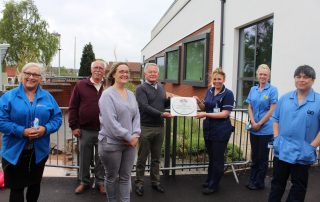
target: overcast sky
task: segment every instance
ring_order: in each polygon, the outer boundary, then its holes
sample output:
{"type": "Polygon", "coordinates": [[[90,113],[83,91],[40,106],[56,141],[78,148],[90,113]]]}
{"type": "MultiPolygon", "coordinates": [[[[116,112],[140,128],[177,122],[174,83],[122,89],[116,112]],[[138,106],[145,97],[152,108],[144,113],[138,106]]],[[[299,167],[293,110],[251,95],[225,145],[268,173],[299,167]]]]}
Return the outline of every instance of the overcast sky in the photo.
{"type": "MultiPolygon", "coordinates": [[[[115,56],[114,52],[116,52],[117,60],[120,61],[141,62],[141,50],[150,40],[151,31],[170,6],[174,0],[34,0],[41,17],[49,23],[49,30],[57,32],[61,34],[61,51],[60,64],[65,67],[74,68],[74,57],[75,37],[76,39],[76,68],[79,68],[80,61],[84,45],[91,42],[96,58],[101,58],[107,61],[115,61],[115,56]]],[[[52,63],[53,66],[58,66],[58,52],[52,63]]]]}

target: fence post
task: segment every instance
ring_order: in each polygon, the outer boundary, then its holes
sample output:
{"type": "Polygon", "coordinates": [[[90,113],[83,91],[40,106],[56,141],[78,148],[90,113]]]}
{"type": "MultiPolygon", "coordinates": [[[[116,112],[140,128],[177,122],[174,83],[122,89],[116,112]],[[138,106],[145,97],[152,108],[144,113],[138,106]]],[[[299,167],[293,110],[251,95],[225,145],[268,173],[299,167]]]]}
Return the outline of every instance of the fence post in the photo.
{"type": "MultiPolygon", "coordinates": [[[[165,142],[164,165],[165,168],[170,167],[170,150],[171,128],[171,118],[164,119],[166,120],[165,141],[165,142]]],[[[163,172],[165,176],[169,176],[169,170],[164,170],[163,172]]]]}
{"type": "MultiPolygon", "coordinates": [[[[177,117],[174,117],[173,120],[173,135],[172,142],[173,140],[172,147],[172,167],[176,167],[176,162],[177,146],[177,117]]],[[[174,168],[172,171],[172,175],[175,176],[175,171],[174,168]]]]}

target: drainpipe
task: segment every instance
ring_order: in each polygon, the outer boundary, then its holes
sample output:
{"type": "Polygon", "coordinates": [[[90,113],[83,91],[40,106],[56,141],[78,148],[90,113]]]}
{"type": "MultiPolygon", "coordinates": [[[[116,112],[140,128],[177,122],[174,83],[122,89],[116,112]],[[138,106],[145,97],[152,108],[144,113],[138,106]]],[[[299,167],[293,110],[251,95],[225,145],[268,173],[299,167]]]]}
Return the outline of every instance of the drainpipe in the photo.
{"type": "Polygon", "coordinates": [[[221,67],[222,69],[223,65],[222,63],[223,57],[223,41],[224,25],[224,5],[226,1],[227,0],[220,0],[221,2],[221,15],[220,30],[220,52],[219,57],[220,55],[219,60],[219,67],[221,67]]]}

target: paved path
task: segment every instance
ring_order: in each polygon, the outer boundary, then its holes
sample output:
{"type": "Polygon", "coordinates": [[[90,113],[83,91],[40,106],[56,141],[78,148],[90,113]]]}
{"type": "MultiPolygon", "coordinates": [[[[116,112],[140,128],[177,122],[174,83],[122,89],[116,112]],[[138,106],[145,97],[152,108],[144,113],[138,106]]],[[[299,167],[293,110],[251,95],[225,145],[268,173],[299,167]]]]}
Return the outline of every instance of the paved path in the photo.
{"type": "MultiPolygon", "coordinates": [[[[266,178],[267,185],[264,190],[254,191],[247,190],[245,187],[248,177],[248,171],[238,173],[240,184],[236,183],[232,174],[228,172],[223,178],[219,192],[215,194],[207,196],[202,195],[201,190],[201,185],[205,178],[205,175],[183,175],[166,177],[162,177],[162,182],[167,191],[164,194],[158,193],[151,189],[149,179],[146,180],[145,191],[145,195],[142,197],[136,196],[133,192],[131,195],[131,202],[213,202],[262,202],[267,201],[268,194],[270,190],[270,177],[266,178]]],[[[76,178],[49,177],[45,177],[42,182],[42,187],[39,202],[90,202],[105,201],[105,197],[95,190],[89,190],[83,194],[79,195],[75,195],[73,191],[77,184],[76,178]]],[[[320,196],[320,167],[312,168],[310,173],[308,190],[305,202],[319,202],[320,196]]],[[[0,201],[4,202],[8,201],[9,189],[2,189],[0,192],[0,201]]],[[[286,192],[288,194],[288,187],[286,192]]]]}

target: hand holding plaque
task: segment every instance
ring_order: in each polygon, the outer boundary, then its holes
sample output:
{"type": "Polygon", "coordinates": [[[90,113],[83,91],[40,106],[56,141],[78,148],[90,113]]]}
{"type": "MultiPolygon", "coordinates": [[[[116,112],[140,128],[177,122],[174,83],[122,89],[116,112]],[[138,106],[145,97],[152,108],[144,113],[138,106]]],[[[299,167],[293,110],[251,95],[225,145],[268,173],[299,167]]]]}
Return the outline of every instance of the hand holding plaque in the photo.
{"type": "Polygon", "coordinates": [[[191,97],[172,97],[171,100],[170,112],[172,116],[196,116],[197,114],[197,102],[195,98],[191,97]]]}

